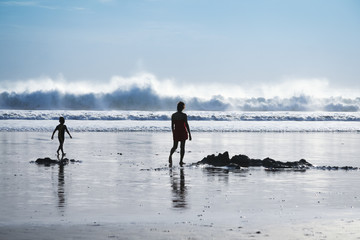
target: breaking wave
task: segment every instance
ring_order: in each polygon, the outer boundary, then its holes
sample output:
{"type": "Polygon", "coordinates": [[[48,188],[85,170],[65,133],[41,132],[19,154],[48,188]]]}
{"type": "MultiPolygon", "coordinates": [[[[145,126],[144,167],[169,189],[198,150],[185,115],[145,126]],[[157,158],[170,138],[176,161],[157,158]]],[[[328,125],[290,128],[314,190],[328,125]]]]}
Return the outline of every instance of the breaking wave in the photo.
{"type": "Polygon", "coordinates": [[[57,79],[46,78],[34,79],[23,81],[3,81],[0,87],[0,109],[45,110],[138,110],[159,111],[174,110],[178,101],[182,100],[186,102],[188,110],[221,111],[315,111],[338,112],[358,112],[360,108],[360,91],[356,89],[338,89],[330,88],[328,79],[306,79],[288,80],[268,85],[257,85],[244,88],[241,84],[217,83],[180,83],[170,79],[159,80],[155,75],[148,73],[140,73],[130,77],[113,76],[109,81],[90,82],[68,81],[61,76],[57,79]]]}
{"type": "Polygon", "coordinates": [[[179,100],[184,100],[190,110],[220,111],[316,111],[339,112],[357,112],[360,108],[360,98],[352,98],[354,99],[340,97],[318,98],[303,95],[286,98],[275,97],[269,98],[229,98],[219,95],[206,99],[195,97],[174,97],[162,96],[158,94],[150,87],[146,88],[135,87],[125,90],[118,89],[108,93],[87,93],[83,94],[67,93],[63,93],[57,90],[51,91],[46,91],[24,92],[20,93],[4,91],[0,93],[0,109],[44,110],[146,110],[156,111],[165,110],[174,110],[179,100]]]}

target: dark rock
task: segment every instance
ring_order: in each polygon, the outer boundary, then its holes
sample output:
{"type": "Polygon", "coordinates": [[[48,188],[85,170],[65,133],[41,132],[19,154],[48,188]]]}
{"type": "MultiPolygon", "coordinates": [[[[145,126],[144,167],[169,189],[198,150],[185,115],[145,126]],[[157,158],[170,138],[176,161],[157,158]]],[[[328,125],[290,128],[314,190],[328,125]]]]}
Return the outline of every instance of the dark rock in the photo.
{"type": "Polygon", "coordinates": [[[201,164],[206,164],[218,167],[226,166],[230,164],[230,161],[228,152],[224,152],[222,155],[220,152],[218,156],[213,155],[215,154],[209,155],[201,160],[201,161],[197,163],[198,165],[201,164]]]}
{"type": "Polygon", "coordinates": [[[305,160],[306,159],[301,159],[299,162],[300,165],[303,166],[313,167],[313,165],[305,160]]]}
{"type": "Polygon", "coordinates": [[[81,163],[82,161],[77,160],[73,159],[63,158],[59,160],[60,159],[55,160],[48,157],[44,158],[39,158],[35,161],[30,161],[30,163],[34,163],[47,166],[58,164],[61,165],[65,165],[69,163],[69,162],[73,164],[76,163],[81,163]]]}
{"type": "Polygon", "coordinates": [[[346,166],[340,168],[343,170],[347,170],[345,171],[352,170],[358,170],[358,167],[346,166]]]}
{"type": "Polygon", "coordinates": [[[275,160],[268,157],[264,159],[263,158],[262,165],[263,166],[267,168],[285,168],[287,167],[285,163],[279,161],[275,161],[275,160]]]}
{"type": "Polygon", "coordinates": [[[48,157],[44,158],[38,158],[35,162],[35,163],[40,164],[58,164],[58,162],[60,161],[51,159],[48,157]]]}
{"type": "Polygon", "coordinates": [[[37,164],[48,166],[56,164],[63,165],[67,164],[69,161],[69,159],[65,158],[63,158],[63,159],[59,161],[60,160],[49,159],[51,158],[47,157],[45,158],[39,158],[34,162],[37,164]]]}
{"type": "Polygon", "coordinates": [[[231,158],[230,162],[239,165],[241,167],[259,166],[262,166],[262,160],[256,159],[250,159],[248,156],[244,155],[243,155],[239,154],[241,155],[236,155],[231,158]]]}
{"type": "Polygon", "coordinates": [[[359,170],[359,168],[358,167],[346,166],[341,167],[337,166],[318,166],[314,167],[315,169],[324,170],[332,171],[343,170],[347,171],[354,170],[359,170]]]}
{"type": "Polygon", "coordinates": [[[264,158],[262,166],[263,166],[267,168],[297,168],[295,169],[304,168],[309,168],[313,166],[312,164],[308,162],[304,159],[298,160],[300,161],[287,162],[283,162],[274,160],[270,158],[264,158]]]}

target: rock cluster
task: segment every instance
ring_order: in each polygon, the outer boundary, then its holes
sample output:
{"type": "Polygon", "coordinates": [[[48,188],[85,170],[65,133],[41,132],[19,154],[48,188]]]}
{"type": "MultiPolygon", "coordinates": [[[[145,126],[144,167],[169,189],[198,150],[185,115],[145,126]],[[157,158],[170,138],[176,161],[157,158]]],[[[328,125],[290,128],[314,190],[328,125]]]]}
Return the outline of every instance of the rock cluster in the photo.
{"type": "Polygon", "coordinates": [[[297,161],[289,162],[285,162],[277,161],[268,157],[264,159],[252,159],[245,155],[236,155],[231,158],[230,159],[228,151],[223,153],[219,153],[217,156],[213,154],[208,156],[204,158],[200,161],[195,164],[198,165],[205,164],[217,167],[229,167],[233,168],[248,167],[265,167],[267,171],[291,170],[300,171],[304,171],[311,168],[313,169],[326,170],[358,170],[358,167],[346,166],[342,167],[336,166],[314,166],[310,163],[303,159],[297,161]]]}
{"type": "Polygon", "coordinates": [[[37,164],[48,166],[57,164],[62,165],[68,164],[69,162],[73,163],[77,162],[81,162],[73,159],[64,158],[60,160],[55,160],[48,157],[44,157],[46,158],[39,158],[34,162],[37,164]]]}
{"type": "Polygon", "coordinates": [[[235,155],[230,159],[228,152],[224,152],[217,155],[218,156],[213,155],[209,155],[201,160],[202,161],[197,162],[197,165],[202,164],[206,164],[219,167],[228,166],[251,167],[262,166],[266,168],[294,168],[298,169],[305,168],[303,169],[309,168],[313,166],[312,164],[303,159],[298,161],[290,162],[285,162],[277,161],[273,159],[269,158],[262,159],[252,159],[245,155],[235,155]]]}

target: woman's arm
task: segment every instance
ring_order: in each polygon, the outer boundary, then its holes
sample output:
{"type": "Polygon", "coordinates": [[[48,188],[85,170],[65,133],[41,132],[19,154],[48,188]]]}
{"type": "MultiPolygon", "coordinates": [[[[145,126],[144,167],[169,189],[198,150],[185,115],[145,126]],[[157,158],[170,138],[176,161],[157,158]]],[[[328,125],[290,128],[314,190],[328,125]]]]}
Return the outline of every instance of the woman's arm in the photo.
{"type": "Polygon", "coordinates": [[[172,115],[171,118],[171,129],[174,134],[175,128],[174,115],[172,115]]]}
{"type": "Polygon", "coordinates": [[[185,125],[187,129],[189,135],[189,139],[191,142],[192,138],[190,129],[187,119],[187,114],[185,120],[185,125]]]}

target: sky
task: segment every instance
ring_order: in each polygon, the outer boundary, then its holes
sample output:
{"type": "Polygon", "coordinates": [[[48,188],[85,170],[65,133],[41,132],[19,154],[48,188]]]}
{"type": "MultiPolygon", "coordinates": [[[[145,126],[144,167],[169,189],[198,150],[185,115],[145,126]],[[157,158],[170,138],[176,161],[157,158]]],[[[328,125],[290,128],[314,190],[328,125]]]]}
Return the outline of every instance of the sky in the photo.
{"type": "Polygon", "coordinates": [[[75,0],[68,1],[38,0],[20,1],[0,0],[0,91],[48,90],[54,88],[66,91],[110,91],[115,87],[133,84],[149,84],[164,94],[189,94],[237,96],[254,96],[271,97],[281,95],[307,94],[321,97],[336,95],[360,98],[360,1],[356,0],[184,0],[75,0]]]}

